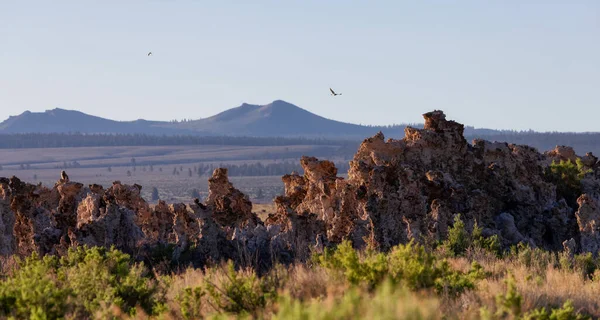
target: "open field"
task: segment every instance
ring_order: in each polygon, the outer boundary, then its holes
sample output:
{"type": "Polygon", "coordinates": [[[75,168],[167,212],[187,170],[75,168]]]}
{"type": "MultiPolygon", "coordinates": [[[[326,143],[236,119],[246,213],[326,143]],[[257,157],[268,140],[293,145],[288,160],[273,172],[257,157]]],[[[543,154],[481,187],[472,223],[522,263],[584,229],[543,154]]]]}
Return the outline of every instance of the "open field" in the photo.
{"type": "Polygon", "coordinates": [[[0,165],[7,169],[19,169],[21,164],[28,164],[32,167],[41,169],[62,167],[65,163],[69,164],[76,161],[80,167],[87,167],[130,166],[134,157],[138,166],[145,165],[179,164],[205,162],[273,160],[297,159],[302,155],[322,156],[326,155],[329,159],[336,158],[337,146],[318,146],[304,145],[282,146],[241,146],[195,145],[193,146],[142,146],[120,147],[94,147],[58,148],[0,149],[0,165]]]}
{"type": "MultiPolygon", "coordinates": [[[[192,201],[192,192],[195,188],[202,198],[206,196],[208,189],[208,180],[212,171],[198,172],[200,166],[221,166],[251,164],[259,162],[263,165],[288,162],[297,164],[301,155],[315,155],[324,154],[328,160],[346,161],[344,157],[335,155],[336,146],[313,146],[307,145],[260,147],[236,146],[220,146],[208,145],[202,146],[92,147],[28,149],[0,149],[0,176],[10,177],[14,175],[27,182],[53,186],[60,176],[60,172],[64,167],[72,181],[77,181],[86,185],[94,183],[107,187],[117,180],[127,184],[136,183],[143,186],[142,195],[148,202],[154,203],[151,198],[152,187],[157,187],[159,194],[159,198],[168,202],[192,201]],[[131,161],[135,158],[135,166],[131,161]]],[[[238,176],[230,175],[230,179],[234,186],[250,196],[254,203],[270,203],[274,196],[284,193],[281,175],[263,176],[238,176]]]]}
{"type": "MultiPolygon", "coordinates": [[[[188,202],[192,200],[191,191],[197,189],[201,197],[205,197],[208,191],[208,179],[211,173],[207,173],[200,177],[194,174],[190,177],[188,173],[189,166],[183,166],[183,174],[173,175],[174,168],[180,169],[181,165],[168,165],[159,167],[163,170],[161,172],[157,166],[152,173],[147,169],[145,173],[139,167],[135,172],[128,167],[117,167],[108,172],[106,168],[74,168],[66,170],[71,180],[80,182],[86,185],[94,183],[102,185],[106,188],[111,186],[113,181],[118,180],[126,184],[132,184],[136,183],[142,186],[142,195],[147,201],[152,203],[151,198],[152,187],[158,188],[160,198],[170,203],[183,201],[188,202]],[[127,171],[131,171],[131,176],[127,176],[127,171]]],[[[250,196],[253,201],[270,201],[274,196],[283,192],[283,184],[280,176],[259,176],[257,177],[230,177],[230,181],[239,189],[250,196]],[[255,199],[259,189],[261,189],[265,197],[261,199],[255,199]]],[[[14,175],[27,182],[32,183],[42,182],[43,185],[52,186],[60,177],[60,169],[5,170],[0,172],[0,176],[10,176],[14,175]]]]}

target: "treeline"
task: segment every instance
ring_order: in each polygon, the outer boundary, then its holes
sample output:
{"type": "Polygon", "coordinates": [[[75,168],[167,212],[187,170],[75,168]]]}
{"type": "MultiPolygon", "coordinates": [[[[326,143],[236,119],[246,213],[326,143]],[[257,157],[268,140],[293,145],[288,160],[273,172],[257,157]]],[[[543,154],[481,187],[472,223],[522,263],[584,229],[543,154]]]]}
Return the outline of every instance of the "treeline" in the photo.
{"type": "Polygon", "coordinates": [[[345,140],[335,140],[319,138],[255,137],[211,136],[171,135],[123,134],[93,134],[71,133],[26,133],[24,134],[0,134],[0,149],[19,148],[47,148],[80,147],[121,146],[170,146],[193,145],[225,145],[248,146],[273,146],[296,145],[335,145],[339,146],[352,145],[357,145],[357,141],[345,140]]]}
{"type": "MultiPolygon", "coordinates": [[[[247,146],[275,146],[308,145],[339,146],[338,152],[353,154],[357,149],[362,139],[342,139],[274,137],[250,137],[216,136],[169,135],[125,134],[93,134],[71,133],[28,133],[24,134],[0,134],[0,149],[82,147],[121,146],[171,146],[194,145],[224,145],[247,146]]],[[[499,141],[531,146],[536,148],[541,152],[552,149],[557,145],[565,145],[573,147],[580,154],[590,151],[600,155],[600,133],[547,132],[519,131],[504,131],[468,133],[465,138],[470,142],[473,138],[481,138],[492,141],[499,141]]],[[[402,138],[399,136],[391,135],[385,129],[386,137],[402,138]]],[[[396,129],[401,126],[389,126],[389,129],[396,129]]]]}
{"type": "MultiPolygon", "coordinates": [[[[285,161],[281,162],[264,164],[260,162],[253,163],[235,164],[220,163],[218,164],[199,164],[192,167],[185,168],[182,166],[173,168],[172,175],[186,175],[191,176],[196,175],[200,177],[210,176],[216,168],[228,168],[228,176],[282,176],[296,171],[299,174],[304,174],[303,170],[299,162],[285,161]]],[[[344,174],[348,172],[349,168],[349,162],[336,162],[335,164],[339,174],[344,174]]]]}
{"type": "Polygon", "coordinates": [[[472,139],[479,138],[491,141],[496,141],[507,142],[520,145],[527,145],[536,148],[540,152],[548,151],[559,145],[572,146],[578,154],[582,155],[590,151],[600,155],[600,133],[576,133],[554,132],[548,132],[544,133],[529,131],[503,131],[505,132],[486,135],[469,135],[465,138],[470,142],[472,139]]]}

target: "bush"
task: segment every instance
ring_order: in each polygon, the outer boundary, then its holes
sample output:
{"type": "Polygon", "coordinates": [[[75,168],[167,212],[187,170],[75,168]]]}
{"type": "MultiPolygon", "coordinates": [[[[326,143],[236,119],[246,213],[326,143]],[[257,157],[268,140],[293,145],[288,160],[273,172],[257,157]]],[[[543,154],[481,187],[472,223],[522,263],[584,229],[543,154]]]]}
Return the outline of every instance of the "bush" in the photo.
{"type": "Polygon", "coordinates": [[[562,160],[558,163],[553,161],[551,165],[546,169],[545,174],[547,180],[557,185],[557,197],[563,197],[571,207],[576,206],[576,200],[581,194],[581,179],[588,173],[592,171],[588,169],[586,170],[581,160],[577,159],[574,163],[568,160],[562,160]]]}
{"type": "Polygon", "coordinates": [[[464,223],[461,219],[460,214],[456,214],[454,218],[453,226],[448,229],[448,238],[444,242],[443,246],[447,248],[452,254],[458,256],[463,255],[470,244],[469,237],[468,233],[466,232],[464,223]]]}
{"type": "Polygon", "coordinates": [[[541,275],[545,274],[545,270],[550,266],[558,266],[559,262],[557,258],[554,253],[546,251],[542,249],[538,248],[532,248],[528,245],[523,243],[519,243],[518,245],[511,247],[511,254],[512,259],[517,260],[525,266],[532,269],[537,275],[541,275]]]}
{"type": "Polygon", "coordinates": [[[354,249],[349,241],[344,241],[334,249],[327,248],[324,253],[317,260],[323,267],[334,270],[341,270],[349,282],[353,284],[366,283],[371,288],[381,281],[387,272],[387,261],[384,253],[376,253],[371,250],[366,251],[362,259],[359,257],[358,252],[354,249]]]}
{"type": "Polygon", "coordinates": [[[472,232],[471,237],[472,247],[479,248],[494,254],[499,258],[502,256],[502,248],[500,240],[498,235],[493,235],[489,237],[484,237],[482,234],[482,229],[478,226],[477,221],[475,221],[472,232]]]}
{"type": "Polygon", "coordinates": [[[201,310],[203,304],[202,299],[206,294],[202,287],[197,287],[193,288],[189,287],[185,287],[175,298],[175,299],[179,304],[182,317],[187,320],[190,319],[202,319],[203,317],[201,310]]]}
{"type": "Polygon", "coordinates": [[[56,318],[64,316],[68,309],[67,302],[68,298],[73,295],[71,289],[67,286],[68,282],[63,278],[59,278],[56,269],[58,262],[58,258],[48,256],[40,259],[38,255],[34,253],[23,262],[19,262],[19,266],[12,277],[0,283],[0,310],[3,316],[10,316],[18,318],[30,318],[35,319],[52,318],[56,318]]]}
{"type": "Polygon", "coordinates": [[[537,309],[535,309],[525,314],[522,318],[524,320],[578,320],[591,319],[591,317],[577,313],[575,311],[571,301],[567,300],[560,309],[552,309],[550,314],[544,307],[537,309]]]}
{"type": "Polygon", "coordinates": [[[305,302],[293,299],[288,295],[282,295],[279,300],[278,309],[271,319],[314,319],[318,320],[353,319],[441,319],[438,312],[439,302],[435,299],[418,296],[402,287],[397,286],[389,279],[383,281],[381,285],[376,288],[373,294],[366,293],[355,287],[348,290],[339,298],[335,299],[328,303],[316,300],[305,302]]]}
{"type": "Polygon", "coordinates": [[[475,282],[482,279],[486,278],[488,274],[484,271],[482,266],[478,263],[474,261],[471,266],[471,268],[467,274],[465,274],[452,270],[446,261],[443,261],[441,271],[442,269],[442,276],[435,281],[435,289],[438,294],[444,293],[450,296],[457,296],[466,291],[475,288],[475,282]]]}
{"type": "Polygon", "coordinates": [[[463,256],[466,252],[468,248],[477,248],[485,250],[492,253],[498,257],[502,256],[502,250],[500,241],[497,235],[485,238],[482,234],[482,229],[478,226],[477,221],[474,222],[473,229],[470,235],[466,230],[460,214],[454,216],[454,222],[452,226],[448,228],[448,238],[442,243],[442,247],[453,256],[463,256]]]}
{"type": "Polygon", "coordinates": [[[408,287],[412,289],[429,288],[433,287],[437,279],[442,276],[443,270],[438,268],[436,259],[434,255],[426,251],[423,246],[416,244],[412,241],[405,245],[399,245],[393,248],[389,255],[389,270],[391,277],[397,281],[402,280],[408,287]]]}
{"type": "Polygon", "coordinates": [[[370,290],[387,278],[394,283],[401,283],[407,287],[414,290],[430,288],[435,288],[438,293],[444,293],[452,295],[456,295],[474,287],[474,282],[484,274],[480,265],[474,264],[471,272],[466,274],[453,270],[446,260],[439,261],[432,253],[426,251],[424,246],[416,244],[412,240],[407,244],[393,247],[389,254],[377,253],[368,249],[361,257],[348,241],[343,241],[335,250],[329,249],[317,259],[319,264],[329,270],[338,271],[344,275],[347,281],[354,285],[366,283],[370,290]]]}
{"type": "Polygon", "coordinates": [[[238,314],[255,314],[257,310],[264,308],[268,302],[277,297],[276,292],[276,286],[268,277],[257,279],[255,272],[248,272],[236,271],[233,262],[229,261],[225,270],[220,276],[211,270],[205,279],[206,287],[210,303],[213,306],[217,309],[216,311],[233,313],[238,314]]]}
{"type": "Polygon", "coordinates": [[[143,264],[133,264],[129,256],[115,249],[78,247],[70,249],[67,254],[61,258],[50,256],[40,258],[34,253],[19,265],[13,276],[0,283],[0,308],[3,315],[21,318],[59,318],[69,314],[78,317],[87,317],[101,310],[107,310],[112,306],[116,306],[130,314],[134,314],[138,305],[151,314],[153,309],[160,301],[159,288],[147,275],[143,264]]]}
{"type": "Polygon", "coordinates": [[[574,269],[580,271],[584,277],[590,279],[595,272],[597,268],[596,262],[593,257],[591,252],[579,254],[574,256],[574,269]]]}

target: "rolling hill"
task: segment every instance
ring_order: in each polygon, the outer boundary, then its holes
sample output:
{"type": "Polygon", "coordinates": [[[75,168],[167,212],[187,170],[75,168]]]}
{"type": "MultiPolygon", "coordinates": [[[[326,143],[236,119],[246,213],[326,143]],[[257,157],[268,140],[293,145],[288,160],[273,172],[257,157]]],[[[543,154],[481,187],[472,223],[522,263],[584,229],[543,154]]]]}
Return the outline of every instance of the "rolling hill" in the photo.
{"type": "Polygon", "coordinates": [[[0,124],[0,133],[8,134],[21,133],[72,133],[76,132],[83,133],[126,134],[132,133],[149,134],[187,134],[191,133],[183,129],[172,128],[165,126],[166,122],[140,120],[121,122],[90,115],[76,111],[57,108],[43,112],[36,112],[26,111],[17,116],[11,116],[0,124]]]}
{"type": "MultiPolygon", "coordinates": [[[[276,100],[266,105],[255,105],[245,103],[238,107],[232,108],[210,117],[193,121],[177,122],[137,120],[133,121],[116,121],[86,114],[79,111],[61,109],[57,108],[43,112],[36,112],[26,111],[19,115],[10,117],[0,124],[0,134],[31,133],[71,133],[100,134],[137,134],[160,135],[244,136],[255,137],[295,137],[339,139],[352,139],[361,140],[380,131],[389,137],[400,138],[404,136],[405,125],[389,126],[366,126],[342,122],[322,117],[290,103],[280,100],[276,100]]],[[[476,129],[472,127],[465,127],[465,134],[483,136],[499,132],[495,130],[485,129],[476,129]]],[[[422,124],[415,124],[414,127],[422,127],[422,124]]]]}
{"type": "MultiPolygon", "coordinates": [[[[282,100],[277,100],[265,105],[259,105],[243,104],[238,107],[230,109],[208,118],[182,123],[176,127],[191,130],[202,130],[221,135],[250,136],[260,136],[269,137],[273,136],[288,137],[295,137],[299,136],[308,137],[348,138],[362,138],[373,135],[383,128],[379,127],[370,127],[336,121],[322,117],[282,100]]],[[[403,131],[404,126],[393,129],[397,131],[403,131]]]]}

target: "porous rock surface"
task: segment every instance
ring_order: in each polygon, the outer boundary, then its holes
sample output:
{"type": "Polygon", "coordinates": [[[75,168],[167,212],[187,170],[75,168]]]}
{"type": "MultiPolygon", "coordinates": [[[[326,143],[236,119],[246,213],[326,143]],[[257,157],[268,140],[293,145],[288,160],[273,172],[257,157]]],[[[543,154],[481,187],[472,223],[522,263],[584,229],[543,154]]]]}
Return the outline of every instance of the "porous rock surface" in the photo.
{"type": "Polygon", "coordinates": [[[267,220],[267,224],[283,224],[283,228],[291,229],[300,221],[309,226],[297,232],[299,241],[316,245],[319,241],[317,234],[323,234],[325,243],[335,243],[348,238],[358,247],[373,243],[385,250],[397,244],[412,240],[423,241],[427,238],[444,239],[455,215],[459,213],[469,229],[477,222],[486,236],[497,234],[505,247],[520,242],[551,250],[561,250],[567,240],[575,250],[597,253],[600,247],[600,233],[596,226],[600,218],[600,173],[598,159],[590,153],[578,158],[571,147],[560,146],[544,154],[528,146],[481,140],[475,140],[469,143],[463,137],[463,125],[447,119],[442,111],[424,113],[425,125],[423,129],[407,127],[402,140],[386,139],[381,133],[365,140],[351,162],[347,180],[337,177],[333,163],[308,157],[301,158],[304,176],[284,175],[285,195],[277,198],[278,213],[267,220]],[[579,159],[588,172],[581,182],[583,193],[577,201],[578,206],[570,206],[557,193],[557,186],[548,180],[544,172],[552,162],[561,160],[575,162],[579,159]]]}
{"type": "Polygon", "coordinates": [[[267,267],[275,260],[286,262],[306,259],[312,251],[349,239],[357,249],[371,244],[385,250],[400,243],[445,238],[456,214],[460,214],[469,229],[476,221],[486,236],[497,234],[505,247],[520,242],[551,250],[587,251],[596,254],[600,248],[600,164],[594,155],[577,156],[571,147],[560,146],[543,154],[528,146],[479,140],[468,143],[463,136],[463,125],[446,119],[444,113],[438,110],[424,114],[425,124],[423,129],[407,127],[402,140],[386,139],[381,133],[364,140],[351,163],[347,178],[339,177],[333,162],[302,156],[303,175],[294,173],[283,176],[285,192],[274,200],[278,211],[263,222],[254,214],[248,197],[229,182],[226,168],[216,169],[209,181],[209,195],[204,202],[168,204],[162,201],[151,207],[140,195],[141,185],[132,186],[116,181],[107,189],[95,184],[87,187],[80,183],[59,181],[51,188],[25,183],[15,177],[0,179],[0,255],[61,254],[75,245],[114,246],[124,251],[143,256],[160,247],[172,247],[171,259],[201,265],[225,259],[267,267]],[[544,172],[552,161],[577,161],[588,171],[581,181],[582,193],[574,205],[557,195],[557,186],[545,178],[544,172]]]}

